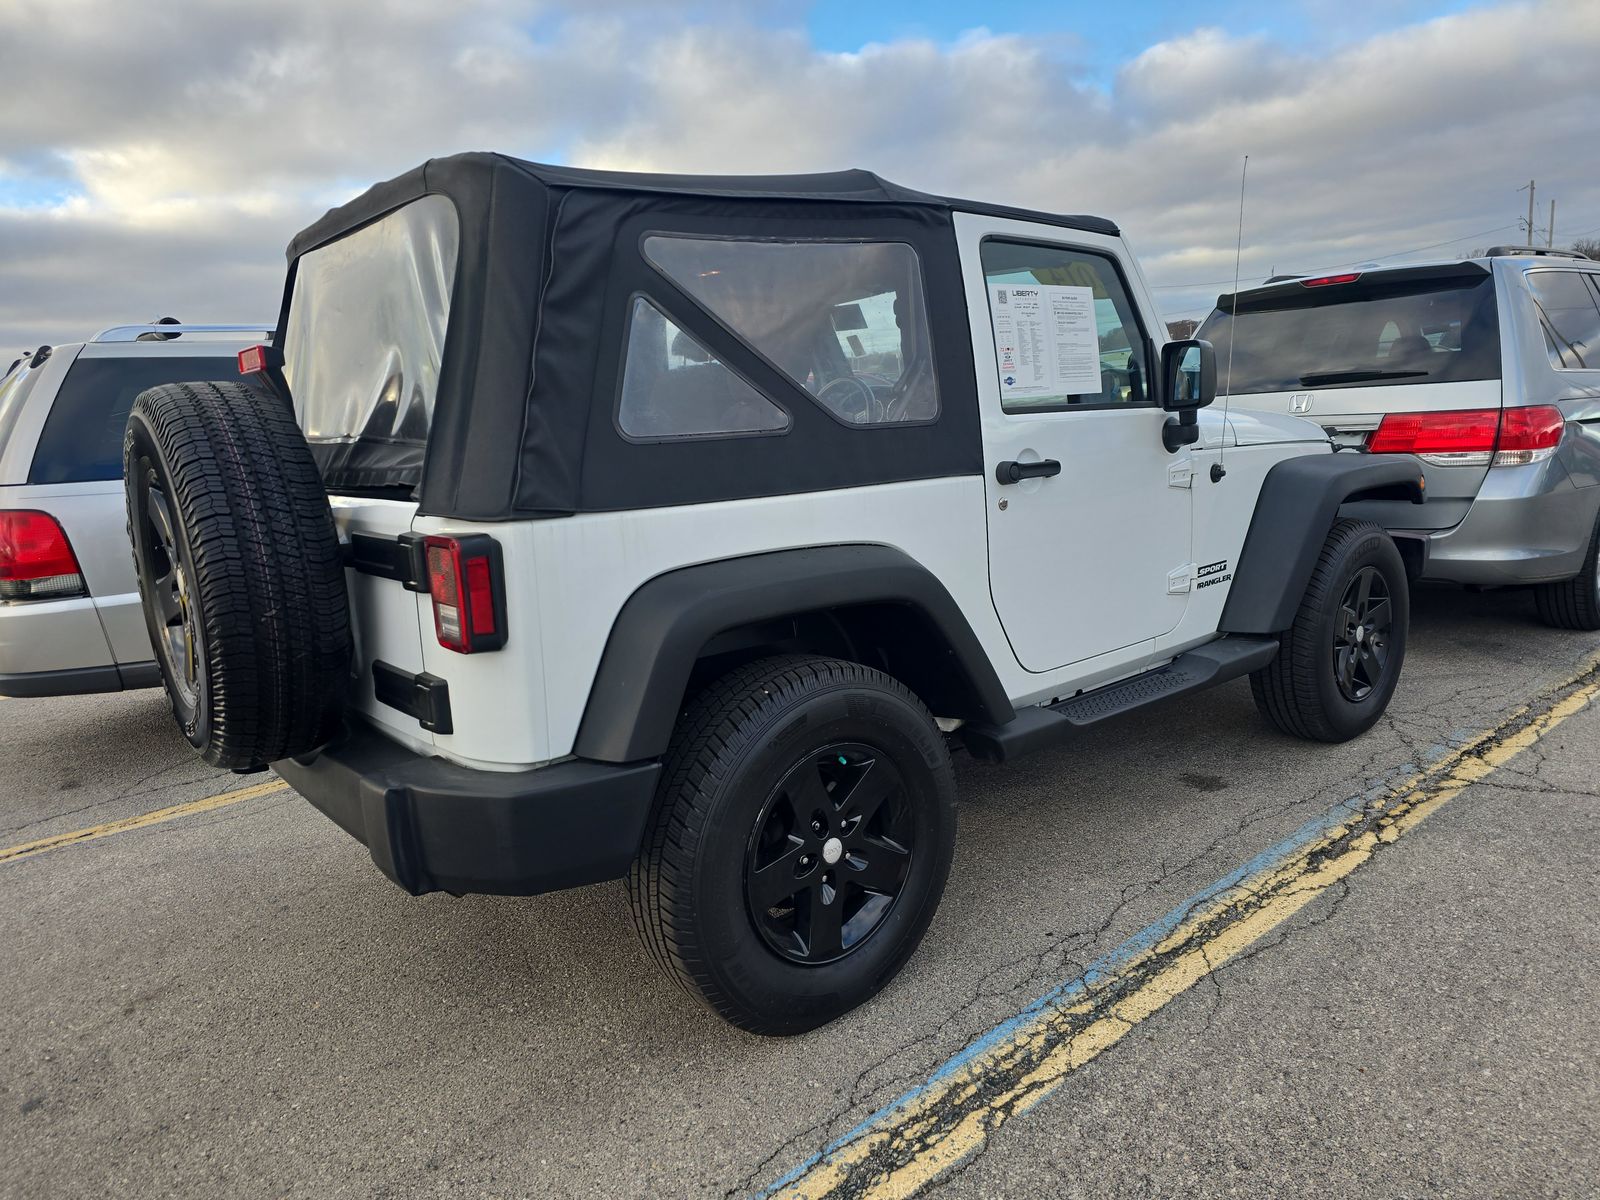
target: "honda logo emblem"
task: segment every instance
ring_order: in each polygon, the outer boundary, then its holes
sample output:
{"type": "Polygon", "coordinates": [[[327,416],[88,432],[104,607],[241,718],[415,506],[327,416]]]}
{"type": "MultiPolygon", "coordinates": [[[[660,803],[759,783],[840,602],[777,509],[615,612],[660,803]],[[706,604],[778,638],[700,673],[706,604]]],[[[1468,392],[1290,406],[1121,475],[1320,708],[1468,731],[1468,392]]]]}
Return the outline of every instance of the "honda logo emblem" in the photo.
{"type": "Polygon", "coordinates": [[[1313,408],[1314,398],[1314,393],[1299,393],[1291,395],[1289,402],[1289,409],[1291,413],[1301,414],[1309,412],[1313,408]]]}

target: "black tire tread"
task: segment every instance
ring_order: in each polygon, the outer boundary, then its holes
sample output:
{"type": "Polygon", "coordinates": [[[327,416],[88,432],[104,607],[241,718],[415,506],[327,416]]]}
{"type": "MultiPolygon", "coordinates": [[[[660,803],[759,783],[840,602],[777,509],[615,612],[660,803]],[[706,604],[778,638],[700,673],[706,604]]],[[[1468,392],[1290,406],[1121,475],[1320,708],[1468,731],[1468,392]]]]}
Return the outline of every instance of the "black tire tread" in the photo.
{"type": "Polygon", "coordinates": [[[1283,733],[1306,740],[1339,741],[1344,739],[1324,714],[1317,690],[1317,657],[1326,652],[1320,630],[1321,613],[1331,591],[1341,585],[1340,563],[1353,546],[1374,535],[1388,536],[1375,522],[1343,519],[1336,521],[1326,539],[1291,627],[1280,635],[1280,651],[1273,661],[1250,676],[1252,693],[1259,710],[1283,733]]]}
{"type": "Polygon", "coordinates": [[[1600,630],[1600,588],[1597,584],[1597,561],[1600,557],[1600,520],[1596,522],[1582,569],[1571,579],[1542,584],[1533,589],[1539,617],[1543,623],[1555,628],[1583,631],[1600,630]]]}
{"type": "Polygon", "coordinates": [[[895,694],[933,723],[933,718],[915,695],[895,678],[856,662],[810,655],[783,655],[756,660],[728,673],[698,693],[687,705],[666,756],[655,810],[627,882],[634,923],[651,959],[689,994],[701,1000],[724,1018],[755,1032],[779,1032],[760,1028],[719,989],[696,934],[696,924],[689,897],[694,847],[709,815],[709,803],[719,780],[731,771],[748,742],[770,726],[767,717],[820,690],[840,686],[872,686],[895,694]]]}
{"type": "Polygon", "coordinates": [[[136,422],[145,430],[164,461],[170,498],[192,558],[207,659],[209,735],[199,750],[206,761],[221,768],[252,769],[314,748],[331,736],[341,714],[349,676],[352,640],[342,552],[323,482],[301,432],[281,400],[238,382],[163,384],[136,397],[124,452],[132,489],[136,422]]]}

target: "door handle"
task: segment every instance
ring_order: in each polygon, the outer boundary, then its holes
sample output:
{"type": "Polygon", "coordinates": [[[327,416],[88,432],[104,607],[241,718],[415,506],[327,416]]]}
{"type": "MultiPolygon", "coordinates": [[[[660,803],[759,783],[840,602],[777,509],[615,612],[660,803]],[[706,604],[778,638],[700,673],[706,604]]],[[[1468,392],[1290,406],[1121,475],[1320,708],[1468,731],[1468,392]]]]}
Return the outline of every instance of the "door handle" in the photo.
{"type": "Polygon", "coordinates": [[[1009,460],[998,463],[995,472],[996,479],[1001,485],[1013,484],[1027,478],[1047,478],[1057,476],[1061,471],[1061,463],[1050,458],[1036,462],[1021,462],[1009,460]]]}

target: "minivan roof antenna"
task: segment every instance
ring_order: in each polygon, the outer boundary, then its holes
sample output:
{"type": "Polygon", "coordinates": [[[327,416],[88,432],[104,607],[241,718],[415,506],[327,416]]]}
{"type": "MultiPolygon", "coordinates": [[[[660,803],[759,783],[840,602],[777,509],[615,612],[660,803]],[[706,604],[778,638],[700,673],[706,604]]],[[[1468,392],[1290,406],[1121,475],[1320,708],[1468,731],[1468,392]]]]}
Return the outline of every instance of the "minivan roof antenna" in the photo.
{"type": "Polygon", "coordinates": [[[1223,431],[1218,461],[1212,472],[1212,482],[1219,482],[1226,474],[1224,462],[1229,431],[1229,403],[1231,395],[1231,375],[1234,345],[1237,337],[1236,321],[1244,212],[1245,188],[1248,165],[1248,153],[1243,158],[1241,177],[1235,263],[1229,325],[1228,357],[1224,379],[1223,431]]]}

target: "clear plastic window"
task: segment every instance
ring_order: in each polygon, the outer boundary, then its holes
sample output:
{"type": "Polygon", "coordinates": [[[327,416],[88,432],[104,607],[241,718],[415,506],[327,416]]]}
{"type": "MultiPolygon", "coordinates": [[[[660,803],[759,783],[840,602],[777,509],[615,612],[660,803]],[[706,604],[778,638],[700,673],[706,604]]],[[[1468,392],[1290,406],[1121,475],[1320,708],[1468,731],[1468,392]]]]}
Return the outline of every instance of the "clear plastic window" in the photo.
{"type": "Polygon", "coordinates": [[[303,431],[311,443],[380,443],[397,447],[387,461],[399,471],[421,469],[421,452],[431,424],[458,252],[459,224],[453,204],[445,196],[433,195],[416,200],[370,224],[299,257],[284,342],[284,372],[303,431]]]}
{"type": "Polygon", "coordinates": [[[714,357],[700,342],[690,336],[647,300],[636,298],[631,312],[617,421],[624,435],[641,441],[781,432],[789,428],[789,415],[714,357]]]}
{"type": "Polygon", "coordinates": [[[765,241],[654,236],[645,239],[644,252],[649,261],[842,422],[861,425],[930,421],[938,415],[938,403],[925,299],[918,259],[911,245],[894,242],[765,241]]]}

